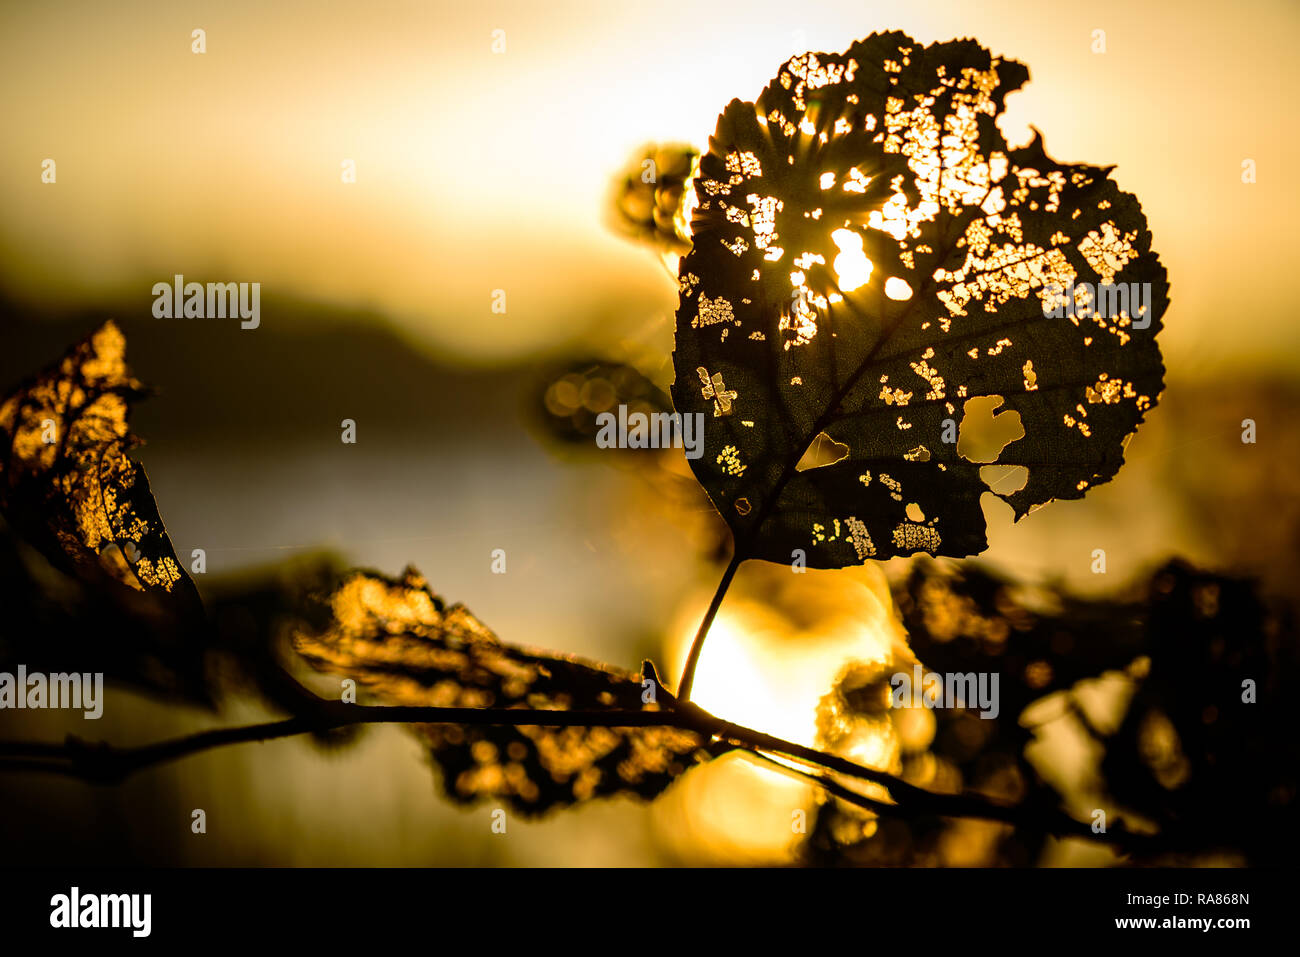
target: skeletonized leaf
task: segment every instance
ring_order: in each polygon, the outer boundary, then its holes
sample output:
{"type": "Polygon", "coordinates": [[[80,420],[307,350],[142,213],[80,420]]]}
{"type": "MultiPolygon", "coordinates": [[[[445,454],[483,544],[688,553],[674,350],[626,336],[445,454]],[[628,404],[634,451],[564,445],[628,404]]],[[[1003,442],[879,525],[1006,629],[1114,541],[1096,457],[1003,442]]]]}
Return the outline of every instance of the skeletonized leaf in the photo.
{"type": "MultiPolygon", "coordinates": [[[[461,605],[445,606],[413,568],[399,582],[366,572],[353,572],[332,595],[333,622],[321,633],[296,632],[293,645],[315,669],[352,678],[390,705],[569,710],[655,710],[655,704],[642,704],[642,678],[572,658],[550,656],[506,645],[461,605]]],[[[595,797],[624,793],[653,798],[705,753],[705,739],[691,732],[664,727],[635,728],[427,725],[414,726],[442,771],[445,790],[455,800],[468,803],[488,796],[504,801],[523,814],[535,814],[595,797]]]]}
{"type": "Polygon", "coordinates": [[[875,34],[839,55],[807,54],[789,60],[755,103],[734,100],[723,113],[694,183],[693,251],[680,264],[673,400],[679,412],[706,415],[705,454],[691,465],[734,533],[740,556],[789,563],[793,549],[804,549],[808,566],[835,567],[916,552],[961,556],[986,548],[980,464],[960,456],[955,442],[968,399],[990,395],[1019,417],[1025,435],[1004,449],[997,463],[1028,468],[1028,479],[1018,491],[994,490],[1021,515],[1055,498],[1076,498],[1115,475],[1123,460],[1123,445],[1160,394],[1163,370],[1155,338],[1168,303],[1167,281],[1136,198],[1119,190],[1104,168],[1060,164],[1046,156],[1040,138],[1011,150],[996,125],[1005,97],[1028,80],[1027,69],[966,40],[921,46],[902,33],[875,34]],[[1141,293],[1141,312],[1135,301],[1089,298],[1084,283],[1141,293]]]}
{"type": "Polygon", "coordinates": [[[14,391],[0,405],[0,514],[55,566],[89,583],[124,586],[151,597],[176,618],[202,618],[202,606],[193,583],[178,560],[164,528],[143,467],[128,456],[131,448],[140,443],[127,424],[131,403],[146,393],[142,384],[131,376],[125,361],[125,337],[111,320],[71,348],[60,361],[14,391]]]}

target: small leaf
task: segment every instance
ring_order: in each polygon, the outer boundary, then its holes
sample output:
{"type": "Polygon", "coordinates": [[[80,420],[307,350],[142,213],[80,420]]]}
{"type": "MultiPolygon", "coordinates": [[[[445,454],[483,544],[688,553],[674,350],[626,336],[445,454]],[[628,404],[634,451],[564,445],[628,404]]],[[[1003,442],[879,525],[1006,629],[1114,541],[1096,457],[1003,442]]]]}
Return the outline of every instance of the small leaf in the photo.
{"type": "MultiPolygon", "coordinates": [[[[571,359],[547,369],[539,379],[535,418],[544,437],[560,448],[579,450],[597,449],[602,426],[598,417],[605,413],[617,417],[622,406],[625,419],[639,414],[648,417],[672,412],[671,400],[649,377],[632,365],[599,358],[571,359]]],[[[646,447],[626,450],[634,455],[660,451],[646,443],[646,447]]]]}
{"type": "Polygon", "coordinates": [[[681,254],[690,248],[683,206],[687,185],[700,155],[694,147],[684,144],[652,144],[644,147],[631,159],[626,168],[614,182],[611,203],[613,226],[629,237],[647,242],[670,254],[681,254]]]}
{"type": "Polygon", "coordinates": [[[1163,371],[1156,342],[1169,291],[1139,204],[1110,180],[1108,169],[1057,163],[1044,153],[1041,139],[1011,150],[996,125],[1005,97],[1027,81],[1026,69],[967,40],[920,46],[902,33],[875,34],[840,55],[804,54],[787,62],[756,103],[733,101],[723,113],[694,179],[693,249],[680,265],[673,398],[677,411],[705,415],[705,454],[691,466],[735,535],[738,556],[788,563],[793,548],[805,550],[809,567],[837,567],[918,552],[962,557],[986,548],[980,465],[959,455],[955,436],[968,400],[989,395],[1021,419],[1024,435],[1003,449],[998,465],[1027,467],[1029,480],[1017,491],[994,488],[1020,515],[1055,498],[1075,498],[1117,474],[1125,442],[1160,395],[1163,371]],[[1107,297],[1104,316],[1047,315],[1071,285],[1107,283],[1144,294],[1141,316],[1107,297]],[[848,449],[840,458],[823,462],[826,447],[848,449]]]}
{"type": "MultiPolygon", "coordinates": [[[[399,581],[354,571],[332,595],[333,623],[321,633],[296,632],[293,646],[318,670],[353,678],[389,705],[557,710],[657,710],[656,704],[643,704],[642,677],[570,658],[550,656],[504,645],[462,605],[445,606],[413,568],[399,581]]],[[[702,735],[667,727],[617,728],[427,724],[414,726],[442,770],[446,794],[464,804],[489,797],[504,801],[523,814],[534,814],[601,796],[624,793],[653,798],[706,752],[702,735]]]]}
{"type": "Polygon", "coordinates": [[[9,395],[0,406],[0,514],[58,568],[86,582],[107,587],[122,586],[154,598],[160,606],[181,619],[202,620],[202,605],[193,583],[178,560],[168,538],[142,466],[129,457],[128,451],[139,442],[127,425],[131,402],[145,394],[144,386],[131,376],[125,362],[125,337],[111,320],[69,350],[60,361],[9,395]]]}

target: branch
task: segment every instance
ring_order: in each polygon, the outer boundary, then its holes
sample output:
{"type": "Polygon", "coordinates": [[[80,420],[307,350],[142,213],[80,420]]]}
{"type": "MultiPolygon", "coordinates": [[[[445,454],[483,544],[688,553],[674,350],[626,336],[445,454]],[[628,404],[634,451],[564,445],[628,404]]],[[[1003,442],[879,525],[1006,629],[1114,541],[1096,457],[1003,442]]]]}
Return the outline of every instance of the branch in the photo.
{"type": "Polygon", "coordinates": [[[362,705],[320,700],[310,714],[243,727],[214,729],[138,747],[120,748],[104,743],[89,743],[70,735],[64,744],[0,741],[0,771],[35,771],[59,774],[97,784],[116,784],[137,771],[226,745],[277,739],[356,725],[403,723],[561,727],[674,727],[732,743],[739,748],[783,756],[836,775],[877,784],[889,789],[893,803],[878,802],[825,775],[810,775],[838,797],[880,813],[986,819],[1064,837],[1077,837],[1126,847],[1150,844],[1155,838],[1116,827],[1102,835],[1056,808],[1036,808],[998,803],[976,793],[940,794],[914,786],[888,773],[723,720],[688,702],[679,702],[660,685],[659,697],[666,710],[561,711],[540,709],[362,705]]]}

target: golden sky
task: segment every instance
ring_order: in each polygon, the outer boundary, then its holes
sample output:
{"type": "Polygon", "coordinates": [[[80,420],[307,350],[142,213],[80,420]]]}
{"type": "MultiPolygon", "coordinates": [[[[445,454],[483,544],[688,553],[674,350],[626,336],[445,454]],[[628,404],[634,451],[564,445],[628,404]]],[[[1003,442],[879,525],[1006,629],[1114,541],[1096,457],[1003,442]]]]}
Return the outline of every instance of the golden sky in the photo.
{"type": "Polygon", "coordinates": [[[0,152],[0,289],[21,300],[84,305],[143,290],[178,271],[198,280],[261,281],[264,297],[293,296],[373,309],[396,319],[422,342],[467,356],[509,360],[579,335],[612,311],[630,329],[672,312],[676,292],[654,258],[608,233],[603,214],[609,179],[643,141],[706,142],[721,108],[734,96],[753,100],[787,56],[808,48],[837,51],[874,30],[902,28],[924,43],[967,35],[1030,66],[1031,82],[1010,100],[1005,130],[1018,143],[1037,125],[1057,160],[1117,165],[1117,181],[1141,198],[1173,287],[1164,348],[1186,376],[1225,360],[1254,358],[1294,368],[1292,320],[1284,298],[1299,191],[1285,180],[1296,156],[1294,43],[1300,8],[1285,0],[1234,5],[1211,2],[1048,4],[1037,2],[722,2],[674,7],[592,2],[435,4],[381,0],[363,4],[191,2],[9,6],[1,16],[4,151],[0,152]],[[491,292],[508,291],[507,316],[490,313],[491,292]],[[1242,159],[1258,161],[1258,184],[1241,183],[1242,159]],[[40,183],[41,161],[57,160],[57,185],[40,183]],[[207,53],[190,52],[193,29],[206,30],[207,53]],[[340,182],[344,159],[356,161],[357,183],[340,182]],[[506,52],[493,53],[493,30],[505,30],[506,52]],[[1106,31],[1106,53],[1091,52],[1097,29],[1106,31]]]}

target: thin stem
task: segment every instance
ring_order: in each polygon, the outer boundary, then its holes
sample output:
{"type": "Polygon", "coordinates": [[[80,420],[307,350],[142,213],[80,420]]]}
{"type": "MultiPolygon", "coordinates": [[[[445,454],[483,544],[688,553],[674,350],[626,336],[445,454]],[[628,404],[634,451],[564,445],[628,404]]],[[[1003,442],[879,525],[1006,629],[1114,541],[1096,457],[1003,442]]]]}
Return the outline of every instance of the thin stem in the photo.
{"type": "Polygon", "coordinates": [[[677,697],[680,702],[685,703],[689,702],[695,673],[707,634],[740,563],[744,560],[737,549],[733,554],[716,589],[691,645],[678,688],[677,697]]]}
{"type": "Polygon", "coordinates": [[[875,800],[848,788],[826,775],[791,766],[763,752],[746,749],[748,753],[777,770],[826,789],[831,794],[868,811],[881,815],[898,814],[901,810],[901,806],[875,800]]]}

